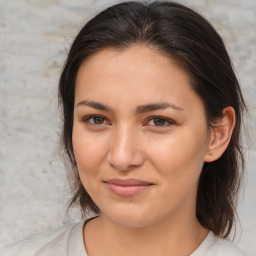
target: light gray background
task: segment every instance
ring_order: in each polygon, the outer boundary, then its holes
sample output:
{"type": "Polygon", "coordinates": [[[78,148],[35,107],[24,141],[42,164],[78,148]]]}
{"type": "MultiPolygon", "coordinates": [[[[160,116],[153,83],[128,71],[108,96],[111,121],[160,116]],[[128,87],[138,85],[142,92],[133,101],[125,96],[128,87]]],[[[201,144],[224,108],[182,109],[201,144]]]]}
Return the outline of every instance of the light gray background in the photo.
{"type": "MultiPolygon", "coordinates": [[[[73,38],[84,23],[97,12],[118,1],[76,0],[46,0],[42,1],[30,0],[0,0],[0,132],[0,243],[5,244],[22,238],[32,233],[62,225],[65,218],[66,201],[69,196],[65,169],[58,155],[59,114],[57,108],[57,86],[59,74],[68,49],[73,38]]],[[[231,56],[252,116],[246,122],[251,135],[250,151],[247,151],[247,173],[244,187],[239,206],[239,213],[241,220],[241,226],[238,225],[236,241],[237,245],[250,256],[256,256],[256,148],[255,144],[256,132],[255,120],[256,112],[256,0],[186,0],[178,2],[192,6],[211,21],[224,39],[231,56]]]]}

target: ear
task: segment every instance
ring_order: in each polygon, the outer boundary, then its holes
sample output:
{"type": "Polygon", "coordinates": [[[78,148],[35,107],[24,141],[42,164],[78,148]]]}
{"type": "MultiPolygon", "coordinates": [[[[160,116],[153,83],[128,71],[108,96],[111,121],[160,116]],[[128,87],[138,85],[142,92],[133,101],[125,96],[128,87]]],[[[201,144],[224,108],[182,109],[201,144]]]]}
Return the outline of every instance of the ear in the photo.
{"type": "Polygon", "coordinates": [[[232,107],[228,106],[229,107],[224,108],[222,112],[223,114],[219,121],[211,128],[211,132],[207,151],[205,157],[205,162],[211,162],[216,160],[221,157],[221,156],[224,152],[228,146],[232,135],[233,129],[234,129],[236,120],[235,111],[232,107]]]}

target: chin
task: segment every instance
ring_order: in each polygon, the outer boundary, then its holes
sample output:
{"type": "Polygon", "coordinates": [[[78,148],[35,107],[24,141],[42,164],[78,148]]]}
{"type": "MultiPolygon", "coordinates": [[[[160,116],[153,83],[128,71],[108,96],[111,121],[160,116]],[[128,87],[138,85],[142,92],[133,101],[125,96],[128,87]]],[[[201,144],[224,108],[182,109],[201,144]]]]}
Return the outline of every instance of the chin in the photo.
{"type": "Polygon", "coordinates": [[[140,211],[129,211],[128,209],[124,209],[120,210],[120,209],[108,214],[105,214],[109,219],[119,225],[129,228],[141,228],[147,226],[151,224],[152,220],[148,219],[148,215],[149,216],[151,215],[147,213],[147,214],[140,211]]]}
{"type": "Polygon", "coordinates": [[[136,219],[132,217],[133,218],[129,217],[128,217],[125,219],[123,215],[122,218],[116,219],[113,220],[119,225],[124,226],[122,227],[133,228],[141,228],[146,226],[149,224],[144,220],[146,219],[136,219]]]}

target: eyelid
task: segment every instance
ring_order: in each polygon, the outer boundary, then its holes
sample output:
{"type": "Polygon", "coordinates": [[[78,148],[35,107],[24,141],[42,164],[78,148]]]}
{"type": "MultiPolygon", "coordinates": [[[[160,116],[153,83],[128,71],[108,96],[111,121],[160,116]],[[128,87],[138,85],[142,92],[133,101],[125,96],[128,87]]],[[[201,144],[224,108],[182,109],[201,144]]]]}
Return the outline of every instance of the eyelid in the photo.
{"type": "Polygon", "coordinates": [[[146,123],[147,123],[155,119],[161,119],[167,122],[169,124],[160,126],[154,125],[149,125],[151,126],[158,127],[162,128],[160,127],[165,127],[176,124],[176,122],[168,118],[161,116],[151,116],[151,117],[147,119],[146,123]]]}
{"type": "Polygon", "coordinates": [[[99,117],[104,119],[104,121],[108,122],[109,124],[109,122],[106,117],[103,116],[98,114],[91,114],[93,115],[89,115],[87,116],[82,118],[81,121],[88,124],[92,126],[100,126],[107,125],[103,123],[104,124],[94,124],[89,122],[89,119],[99,117]]]}
{"type": "MultiPolygon", "coordinates": [[[[97,114],[93,114],[82,118],[81,121],[89,125],[94,126],[100,126],[109,125],[110,123],[107,118],[102,115],[97,114]],[[95,124],[88,121],[92,118],[96,118],[98,117],[103,118],[105,123],[105,121],[109,124],[104,123],[100,124],[95,124]]],[[[176,122],[168,118],[161,116],[150,116],[145,123],[146,124],[147,124],[151,121],[155,119],[159,119],[164,120],[167,124],[156,126],[158,125],[150,125],[148,126],[161,128],[170,126],[176,124],[176,122]]]]}

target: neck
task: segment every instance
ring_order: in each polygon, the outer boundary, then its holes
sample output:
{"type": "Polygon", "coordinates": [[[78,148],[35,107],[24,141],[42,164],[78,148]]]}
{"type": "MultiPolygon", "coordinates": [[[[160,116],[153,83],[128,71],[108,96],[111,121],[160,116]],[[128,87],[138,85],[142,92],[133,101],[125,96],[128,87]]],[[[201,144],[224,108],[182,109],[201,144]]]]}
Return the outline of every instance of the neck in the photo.
{"type": "Polygon", "coordinates": [[[192,218],[184,218],[184,216],[178,216],[175,218],[164,219],[157,223],[143,227],[137,228],[124,226],[116,223],[103,214],[101,216],[88,222],[84,230],[85,244],[87,252],[89,256],[100,255],[109,255],[113,256],[118,255],[128,256],[132,254],[133,256],[142,255],[159,255],[163,256],[168,255],[172,255],[181,256],[188,255],[195,251],[207,235],[208,231],[200,225],[195,216],[192,218]]]}

